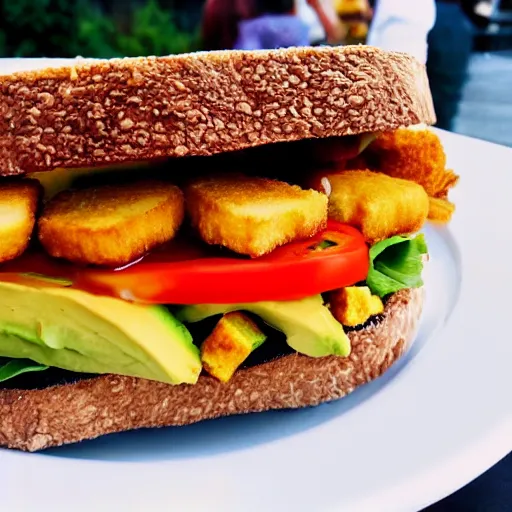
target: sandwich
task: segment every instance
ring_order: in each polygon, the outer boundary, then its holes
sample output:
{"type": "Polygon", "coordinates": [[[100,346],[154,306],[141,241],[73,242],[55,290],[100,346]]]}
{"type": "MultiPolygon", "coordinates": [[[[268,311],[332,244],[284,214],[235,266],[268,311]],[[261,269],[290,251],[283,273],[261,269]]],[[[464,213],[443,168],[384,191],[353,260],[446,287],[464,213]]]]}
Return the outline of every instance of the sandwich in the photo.
{"type": "Polygon", "coordinates": [[[365,46],[298,48],[254,52],[226,51],[163,57],[81,61],[62,67],[0,76],[0,446],[32,452],[132,429],[186,425],[223,416],[312,406],[338,399],[383,374],[412,344],[420,320],[425,289],[422,274],[429,252],[422,229],[426,222],[449,223],[455,208],[447,195],[459,177],[446,166],[446,156],[437,134],[428,127],[436,121],[425,68],[412,57],[365,46]]]}

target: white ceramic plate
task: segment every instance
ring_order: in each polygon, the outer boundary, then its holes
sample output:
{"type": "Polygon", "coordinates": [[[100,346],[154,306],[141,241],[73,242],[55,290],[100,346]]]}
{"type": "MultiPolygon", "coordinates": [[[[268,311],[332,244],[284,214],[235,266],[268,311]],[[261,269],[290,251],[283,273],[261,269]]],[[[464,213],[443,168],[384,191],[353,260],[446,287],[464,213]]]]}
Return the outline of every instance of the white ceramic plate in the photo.
{"type": "MultiPolygon", "coordinates": [[[[512,449],[512,343],[508,321],[512,312],[512,202],[512,150],[469,138],[441,132],[451,166],[462,176],[461,183],[451,195],[459,207],[449,229],[426,227],[431,256],[427,278],[428,299],[419,335],[410,353],[381,378],[340,401],[307,410],[274,412],[212,421],[190,427],[127,433],[40,454],[29,454],[0,450],[0,482],[2,509],[9,510],[150,510],[259,511],[263,510],[328,511],[416,511],[444,497],[482,473],[512,449]]],[[[0,60],[0,73],[28,65],[18,60],[16,64],[0,60]]]]}

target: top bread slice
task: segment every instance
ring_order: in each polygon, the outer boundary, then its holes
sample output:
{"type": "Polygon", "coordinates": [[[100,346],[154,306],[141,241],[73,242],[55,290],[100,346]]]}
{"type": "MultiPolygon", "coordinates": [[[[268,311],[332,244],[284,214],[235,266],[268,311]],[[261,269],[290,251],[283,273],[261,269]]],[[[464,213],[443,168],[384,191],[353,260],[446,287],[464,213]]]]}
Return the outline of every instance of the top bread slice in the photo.
{"type": "Polygon", "coordinates": [[[208,155],[266,144],[307,138],[352,135],[367,132],[385,131],[419,123],[434,124],[435,116],[425,66],[406,54],[386,52],[370,46],[344,46],[346,47],[296,48],[276,50],[203,52],[178,56],[79,61],[69,67],[17,73],[0,77],[0,175],[14,175],[63,167],[82,167],[190,155],[208,155]]]}

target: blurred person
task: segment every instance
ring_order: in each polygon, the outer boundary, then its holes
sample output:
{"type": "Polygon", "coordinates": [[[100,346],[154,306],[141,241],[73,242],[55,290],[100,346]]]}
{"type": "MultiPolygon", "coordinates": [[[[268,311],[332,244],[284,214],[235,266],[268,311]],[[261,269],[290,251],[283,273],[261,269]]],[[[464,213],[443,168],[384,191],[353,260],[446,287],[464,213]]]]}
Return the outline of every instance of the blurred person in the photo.
{"type": "Polygon", "coordinates": [[[490,0],[484,0],[477,2],[474,6],[474,13],[484,18],[489,18],[492,16],[493,10],[493,2],[490,0]]]}
{"type": "Polygon", "coordinates": [[[334,0],[295,0],[296,12],[300,19],[309,26],[309,44],[315,46],[326,44],[339,44],[345,42],[346,30],[340,21],[335,9],[335,4],[334,0]]]}
{"type": "Polygon", "coordinates": [[[369,25],[373,15],[373,10],[368,0],[335,0],[335,9],[338,16],[345,28],[346,35],[345,40],[345,44],[355,44],[364,43],[368,35],[369,25]]]}
{"type": "Polygon", "coordinates": [[[411,54],[423,63],[427,61],[427,39],[430,31],[434,25],[436,17],[436,9],[435,0],[377,0],[372,22],[369,29],[367,40],[367,44],[387,50],[405,52],[411,54]]]}
{"type": "Polygon", "coordinates": [[[457,0],[437,0],[436,4],[437,10],[436,22],[428,37],[428,49],[427,70],[437,118],[436,126],[449,131],[453,129],[453,124],[457,114],[464,87],[467,80],[468,70],[473,44],[473,27],[463,9],[462,2],[457,0]]]}
{"type": "Polygon", "coordinates": [[[201,32],[202,40],[202,46],[204,50],[216,50],[233,49],[238,37],[238,31],[239,23],[244,20],[250,19],[256,16],[254,0],[207,0],[203,12],[201,32]]]}
{"type": "Polygon", "coordinates": [[[462,0],[461,5],[465,13],[471,22],[476,28],[487,28],[491,22],[496,2],[492,0],[462,0]]]}
{"type": "Polygon", "coordinates": [[[296,15],[295,0],[256,0],[255,4],[257,15],[254,19],[239,21],[238,29],[239,35],[234,48],[247,50],[283,48],[295,46],[309,46],[309,27],[296,15]]]}

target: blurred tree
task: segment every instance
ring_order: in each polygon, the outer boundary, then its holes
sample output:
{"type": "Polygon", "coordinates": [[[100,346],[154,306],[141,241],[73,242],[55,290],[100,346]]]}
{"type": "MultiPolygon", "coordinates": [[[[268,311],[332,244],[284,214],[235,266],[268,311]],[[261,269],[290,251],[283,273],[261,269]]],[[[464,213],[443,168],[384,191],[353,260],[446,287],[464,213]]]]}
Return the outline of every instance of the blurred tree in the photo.
{"type": "Polygon", "coordinates": [[[176,13],[176,22],[181,29],[188,31],[195,31],[201,22],[205,0],[162,0],[162,6],[170,9],[176,13]]]}
{"type": "Polygon", "coordinates": [[[73,33],[73,27],[69,20],[73,18],[74,4],[66,0],[0,0],[0,39],[3,43],[2,54],[9,56],[21,56],[48,55],[53,56],[55,49],[64,48],[68,45],[73,33]]]}
{"type": "Polygon", "coordinates": [[[165,55],[193,51],[199,48],[198,31],[192,32],[179,29],[175,21],[172,11],[162,8],[158,0],[149,0],[137,3],[132,0],[122,3],[125,7],[125,13],[121,19],[113,12],[109,14],[102,7],[102,1],[80,0],[73,2],[65,0],[0,0],[0,55],[31,57],[37,56],[56,57],[72,57],[76,56],[109,58],[120,56],[165,55]]]}
{"type": "Polygon", "coordinates": [[[4,55],[8,52],[6,50],[6,46],[5,33],[0,30],[0,56],[4,55]]]}
{"type": "Polygon", "coordinates": [[[127,33],[119,33],[117,39],[119,50],[123,55],[131,56],[144,55],[163,55],[183,53],[193,50],[198,44],[194,37],[178,28],[170,10],[163,10],[156,0],[149,0],[146,5],[135,10],[130,29],[127,33]]]}

